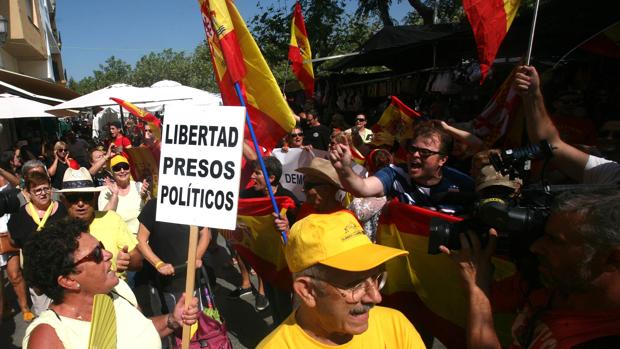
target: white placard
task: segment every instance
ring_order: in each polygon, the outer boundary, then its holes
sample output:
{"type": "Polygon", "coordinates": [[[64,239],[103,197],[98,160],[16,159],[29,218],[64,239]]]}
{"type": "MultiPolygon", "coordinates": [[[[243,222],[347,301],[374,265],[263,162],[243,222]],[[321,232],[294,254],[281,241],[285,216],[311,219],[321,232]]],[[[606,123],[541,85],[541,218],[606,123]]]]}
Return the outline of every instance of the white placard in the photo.
{"type": "Polygon", "coordinates": [[[161,157],[159,169],[157,221],[201,226],[225,229],[234,229],[236,224],[242,150],[244,131],[245,107],[214,107],[179,104],[167,106],[165,121],[162,128],[161,157]]]}

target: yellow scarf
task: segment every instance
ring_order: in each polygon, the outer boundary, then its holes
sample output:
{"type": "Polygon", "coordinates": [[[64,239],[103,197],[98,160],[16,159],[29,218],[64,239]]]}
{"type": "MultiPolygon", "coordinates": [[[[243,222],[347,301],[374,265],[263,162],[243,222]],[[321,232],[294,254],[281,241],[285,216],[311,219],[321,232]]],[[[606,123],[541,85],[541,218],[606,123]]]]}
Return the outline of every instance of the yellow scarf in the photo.
{"type": "Polygon", "coordinates": [[[51,214],[53,210],[54,205],[54,201],[52,201],[46,211],[43,217],[43,218],[40,219],[37,211],[31,201],[30,203],[29,201],[28,205],[31,215],[33,219],[38,226],[37,231],[41,231],[51,214]]]}

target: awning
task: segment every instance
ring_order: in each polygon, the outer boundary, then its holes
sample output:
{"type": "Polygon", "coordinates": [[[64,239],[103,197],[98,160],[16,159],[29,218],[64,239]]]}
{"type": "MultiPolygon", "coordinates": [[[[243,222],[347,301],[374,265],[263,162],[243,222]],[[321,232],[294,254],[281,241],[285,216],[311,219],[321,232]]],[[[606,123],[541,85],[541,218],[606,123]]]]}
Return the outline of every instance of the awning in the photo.
{"type": "Polygon", "coordinates": [[[6,70],[0,68],[0,82],[3,82],[2,86],[6,89],[11,89],[12,86],[27,91],[33,95],[35,95],[41,99],[47,99],[44,97],[51,97],[46,103],[53,102],[54,105],[66,100],[70,100],[80,96],[78,93],[68,88],[61,84],[47,81],[29,76],[6,70]]]}

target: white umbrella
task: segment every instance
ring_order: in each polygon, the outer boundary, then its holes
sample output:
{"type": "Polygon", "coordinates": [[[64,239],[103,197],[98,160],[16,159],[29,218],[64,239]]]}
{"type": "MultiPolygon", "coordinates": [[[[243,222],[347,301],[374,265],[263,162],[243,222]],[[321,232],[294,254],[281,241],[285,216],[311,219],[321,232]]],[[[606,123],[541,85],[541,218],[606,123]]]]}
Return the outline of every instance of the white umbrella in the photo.
{"type": "Polygon", "coordinates": [[[147,104],[161,103],[171,101],[199,99],[205,100],[207,95],[212,98],[213,94],[200,90],[181,85],[178,83],[164,80],[164,84],[153,87],[136,87],[124,84],[115,84],[60,104],[52,108],[47,109],[47,112],[57,115],[60,111],[81,109],[97,107],[116,106],[117,104],[109,98],[114,97],[134,104],[138,104],[142,105],[147,104]]]}
{"type": "MultiPolygon", "coordinates": [[[[55,116],[44,111],[52,107],[46,104],[7,93],[4,93],[0,95],[0,119],[32,118],[41,117],[55,117],[55,116]]],[[[68,114],[62,113],[63,117],[68,114]]]]}
{"type": "Polygon", "coordinates": [[[183,85],[175,81],[167,80],[163,80],[152,84],[149,92],[152,99],[159,99],[168,98],[176,100],[190,100],[195,103],[210,105],[221,105],[221,99],[219,95],[195,88],[183,85]]]}

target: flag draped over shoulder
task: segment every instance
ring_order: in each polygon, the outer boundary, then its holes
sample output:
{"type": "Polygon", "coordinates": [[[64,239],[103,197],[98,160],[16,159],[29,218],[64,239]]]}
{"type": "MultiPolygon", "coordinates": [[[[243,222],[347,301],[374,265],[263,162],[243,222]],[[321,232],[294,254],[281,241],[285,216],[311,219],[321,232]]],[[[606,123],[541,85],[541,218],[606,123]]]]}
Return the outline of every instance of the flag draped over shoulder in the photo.
{"type": "Polygon", "coordinates": [[[291,27],[291,36],[288,57],[291,62],[293,72],[305,91],[306,97],[311,98],[314,94],[314,75],[311,61],[312,57],[310,45],[300,3],[296,2],[294,9],[291,27]]]}
{"type": "Polygon", "coordinates": [[[157,117],[145,110],[138,107],[131,103],[118,98],[110,97],[110,99],[117,103],[121,106],[127,110],[133,115],[139,119],[144,121],[150,126],[154,136],[156,137],[158,141],[161,140],[161,121],[157,117]]]}
{"type": "Polygon", "coordinates": [[[378,122],[371,128],[374,134],[372,144],[376,146],[386,145],[391,147],[395,141],[399,141],[411,137],[415,118],[419,117],[420,114],[406,105],[395,96],[390,96],[390,103],[383,113],[378,122]]]}
{"type": "MultiPolygon", "coordinates": [[[[460,218],[419,207],[404,204],[394,200],[388,204],[387,210],[381,215],[377,231],[377,244],[408,250],[410,254],[404,258],[393,259],[385,264],[389,276],[383,291],[383,304],[400,310],[413,322],[415,326],[434,335],[448,348],[459,348],[465,346],[465,332],[467,305],[461,278],[453,261],[447,255],[429,255],[427,251],[428,247],[429,225],[431,217],[438,217],[451,222],[459,222],[460,218]]],[[[515,273],[514,265],[501,259],[494,258],[495,270],[494,278],[496,282],[509,278],[515,273]]],[[[495,314],[496,328],[501,339],[510,338],[510,327],[514,314],[502,314],[495,314]]]]}
{"type": "Polygon", "coordinates": [[[521,106],[521,99],[514,85],[514,78],[518,68],[518,65],[512,71],[493,96],[482,112],[475,118],[473,123],[475,135],[483,140],[486,148],[491,148],[503,137],[510,132],[512,141],[508,140],[504,145],[511,146],[520,145],[521,137],[524,128],[522,118],[519,118],[519,110],[521,106]]]}
{"type": "Polygon", "coordinates": [[[473,33],[476,41],[481,73],[481,84],[482,84],[494,60],[499,48],[515,17],[521,0],[463,0],[463,7],[465,12],[472,27],[473,33]]]}
{"type": "MultiPolygon", "coordinates": [[[[238,82],[259,144],[269,149],[273,149],[279,140],[292,130],[295,124],[293,113],[281,93],[276,81],[251,34],[248,30],[242,18],[231,0],[198,0],[199,3],[216,79],[218,83],[224,105],[231,106],[239,106],[240,102],[234,87],[238,82]]],[[[250,137],[246,127],[246,138],[250,137]]]]}
{"type": "MultiPolygon", "coordinates": [[[[237,230],[228,238],[238,252],[254,269],[261,278],[279,288],[286,290],[291,290],[291,277],[286,262],[280,232],[276,231],[272,214],[273,210],[269,197],[259,198],[239,199],[238,207],[237,230]]],[[[286,210],[295,208],[295,202],[290,197],[275,197],[282,214],[286,214],[286,210]]]]}

